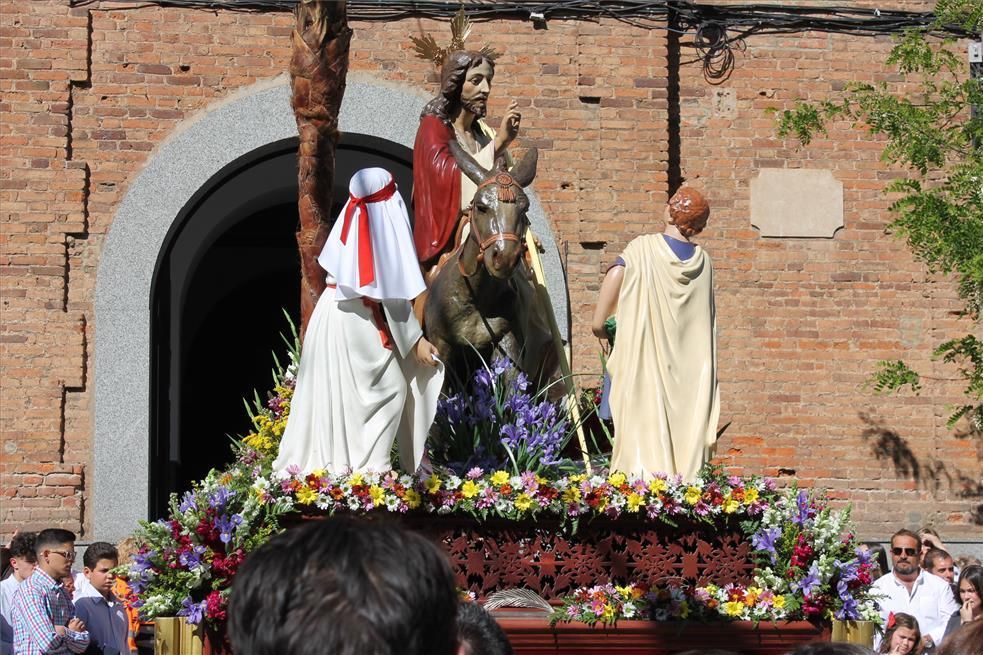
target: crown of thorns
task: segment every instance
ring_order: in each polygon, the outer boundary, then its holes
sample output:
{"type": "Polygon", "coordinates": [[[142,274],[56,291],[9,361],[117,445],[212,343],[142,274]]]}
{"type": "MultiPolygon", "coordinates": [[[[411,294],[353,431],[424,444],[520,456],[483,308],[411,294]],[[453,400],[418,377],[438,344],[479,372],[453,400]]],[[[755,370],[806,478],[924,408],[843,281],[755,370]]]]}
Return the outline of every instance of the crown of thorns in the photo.
{"type": "MultiPolygon", "coordinates": [[[[418,57],[431,61],[440,69],[449,53],[465,49],[465,42],[470,34],[472,27],[472,23],[466,15],[462,6],[452,20],[451,25],[452,39],[446,48],[441,48],[431,34],[425,34],[420,37],[410,36],[418,57]]],[[[502,54],[485,45],[478,52],[487,59],[494,61],[502,54]]]]}

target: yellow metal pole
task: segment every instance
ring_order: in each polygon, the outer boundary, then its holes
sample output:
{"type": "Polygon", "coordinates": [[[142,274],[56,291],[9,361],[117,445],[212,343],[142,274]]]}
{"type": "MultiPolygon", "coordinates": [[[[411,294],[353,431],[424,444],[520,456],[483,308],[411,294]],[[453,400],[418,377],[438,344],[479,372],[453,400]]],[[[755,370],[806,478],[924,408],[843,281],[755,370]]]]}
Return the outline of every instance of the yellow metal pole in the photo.
{"type": "Polygon", "coordinates": [[[541,304],[547,316],[554,345],[559,360],[561,373],[567,390],[567,404],[569,413],[576,426],[579,444],[582,452],[586,473],[592,476],[592,469],[589,459],[587,446],[569,360],[562,339],[553,309],[548,290],[545,285],[545,276],[542,262],[534,236],[531,230],[526,230],[526,242],[532,267],[533,281],[541,304]]]}

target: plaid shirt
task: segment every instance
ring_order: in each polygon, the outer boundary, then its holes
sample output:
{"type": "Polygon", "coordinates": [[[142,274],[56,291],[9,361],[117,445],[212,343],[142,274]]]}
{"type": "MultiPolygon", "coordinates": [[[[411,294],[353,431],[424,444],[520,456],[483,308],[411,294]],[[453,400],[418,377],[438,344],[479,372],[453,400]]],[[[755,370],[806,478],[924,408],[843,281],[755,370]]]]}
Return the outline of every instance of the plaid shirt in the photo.
{"type": "Polygon", "coordinates": [[[84,652],[90,642],[88,633],[68,630],[64,636],[56,633],[55,626],[66,626],[74,614],[74,607],[70,597],[61,584],[57,583],[38,566],[30,577],[21,584],[14,598],[13,626],[14,634],[14,654],[19,655],[60,655],[84,652]]]}

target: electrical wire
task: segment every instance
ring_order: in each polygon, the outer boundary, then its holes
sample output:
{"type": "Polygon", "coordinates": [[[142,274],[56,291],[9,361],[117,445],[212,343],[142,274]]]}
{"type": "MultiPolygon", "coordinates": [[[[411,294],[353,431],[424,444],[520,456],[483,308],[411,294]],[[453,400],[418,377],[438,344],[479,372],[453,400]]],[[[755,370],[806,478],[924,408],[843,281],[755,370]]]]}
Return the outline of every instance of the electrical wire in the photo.
{"type": "MultiPolygon", "coordinates": [[[[510,19],[529,20],[531,15],[542,16],[544,20],[593,20],[608,17],[651,28],[664,26],[665,17],[672,11],[693,25],[708,21],[724,22],[730,27],[738,27],[796,31],[815,30],[870,34],[883,34],[904,29],[930,26],[935,18],[931,12],[914,12],[840,6],[788,6],[757,4],[731,5],[702,4],[685,0],[564,0],[517,2],[502,2],[491,0],[474,0],[466,3],[450,0],[348,0],[348,17],[354,20],[396,20],[409,17],[450,19],[463,5],[471,20],[510,19]]],[[[69,0],[72,7],[98,6],[109,9],[154,6],[247,11],[285,11],[294,9],[299,0],[69,0]]],[[[960,36],[971,36],[964,30],[953,25],[943,31],[960,36]]]]}
{"type": "MultiPolygon", "coordinates": [[[[686,0],[563,0],[520,2],[435,0],[348,0],[347,15],[353,21],[394,21],[408,18],[451,19],[463,6],[471,21],[503,20],[531,20],[539,27],[551,20],[596,21],[609,18],[643,29],[665,29],[682,34],[694,33],[694,42],[680,45],[694,48],[703,63],[704,76],[709,82],[719,84],[728,78],[735,64],[735,50],[745,51],[747,38],[758,35],[816,32],[868,36],[894,34],[911,29],[929,30],[940,35],[974,38],[979,36],[959,26],[936,27],[933,13],[840,6],[788,6],[759,4],[729,5],[703,4],[686,0]],[[670,16],[679,28],[669,28],[670,16]]],[[[252,12],[292,11],[300,0],[70,0],[70,7],[92,6],[108,10],[165,7],[252,12]]]]}

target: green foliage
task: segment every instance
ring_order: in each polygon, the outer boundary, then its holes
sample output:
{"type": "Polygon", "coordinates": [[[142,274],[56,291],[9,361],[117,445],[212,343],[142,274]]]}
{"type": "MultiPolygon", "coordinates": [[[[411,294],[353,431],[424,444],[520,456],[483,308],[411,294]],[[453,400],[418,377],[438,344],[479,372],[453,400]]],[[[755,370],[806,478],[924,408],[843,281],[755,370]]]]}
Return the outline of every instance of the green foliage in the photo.
{"type": "Polygon", "coordinates": [[[900,390],[908,385],[916,393],[920,392],[921,384],[919,374],[906,365],[903,361],[897,360],[893,361],[882,361],[878,363],[878,369],[867,382],[868,386],[878,393],[886,393],[900,390]]]}
{"type": "MultiPolygon", "coordinates": [[[[805,145],[825,134],[828,121],[844,118],[886,140],[881,159],[909,172],[907,177],[887,185],[886,192],[897,195],[890,207],[894,217],[887,230],[904,240],[916,258],[934,273],[954,275],[963,307],[962,316],[972,323],[970,332],[978,332],[983,304],[983,98],[983,82],[969,77],[964,54],[952,52],[953,42],[931,36],[955,28],[978,34],[983,26],[983,4],[976,0],[939,0],[933,28],[907,31],[898,39],[887,60],[903,76],[905,88],[901,90],[892,85],[859,83],[849,85],[842,100],[800,104],[779,114],[777,131],[781,137],[792,136],[805,145]]],[[[966,382],[966,401],[950,418],[950,425],[963,416],[970,417],[977,431],[983,431],[983,349],[977,338],[971,335],[944,343],[933,354],[956,367],[966,382]]],[[[921,389],[919,375],[901,361],[881,362],[869,383],[878,392],[892,392],[909,386],[916,392],[921,389]]]]}

